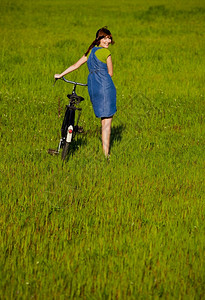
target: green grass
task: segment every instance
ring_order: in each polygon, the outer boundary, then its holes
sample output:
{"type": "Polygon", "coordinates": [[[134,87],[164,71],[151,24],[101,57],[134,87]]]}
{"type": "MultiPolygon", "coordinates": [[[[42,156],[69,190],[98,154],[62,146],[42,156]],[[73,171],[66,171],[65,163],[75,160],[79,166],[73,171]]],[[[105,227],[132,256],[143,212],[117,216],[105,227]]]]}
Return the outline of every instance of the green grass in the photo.
{"type": "MultiPolygon", "coordinates": [[[[27,1],[1,0],[0,36],[1,41],[0,56],[1,162],[1,199],[0,238],[1,246],[0,299],[203,299],[204,291],[204,134],[204,70],[205,64],[204,45],[205,5],[203,0],[173,1],[154,0],[145,1],[81,1],[59,0],[27,1]],[[111,143],[111,159],[109,163],[102,156],[100,120],[95,118],[86,89],[78,87],[76,91],[87,99],[82,104],[81,124],[86,134],[78,135],[66,163],[62,164],[61,158],[49,156],[46,149],[57,147],[67,94],[71,87],[60,81],[53,88],[53,75],[62,71],[82,56],[94,38],[96,30],[107,24],[117,42],[111,48],[114,70],[113,79],[117,89],[117,112],[113,121],[111,143]]],[[[86,65],[66,77],[86,83],[88,71],[86,65]]]]}

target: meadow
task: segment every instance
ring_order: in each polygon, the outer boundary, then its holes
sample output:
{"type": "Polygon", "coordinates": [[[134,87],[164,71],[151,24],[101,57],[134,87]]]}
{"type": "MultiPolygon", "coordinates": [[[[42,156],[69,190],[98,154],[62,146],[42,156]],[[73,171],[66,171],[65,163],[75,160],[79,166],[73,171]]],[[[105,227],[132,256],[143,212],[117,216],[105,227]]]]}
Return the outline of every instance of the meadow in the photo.
{"type": "MultiPolygon", "coordinates": [[[[204,237],[204,133],[205,33],[205,2],[201,0],[146,0],[103,0],[74,1],[68,0],[1,0],[0,35],[0,63],[1,157],[0,161],[1,187],[0,218],[0,299],[204,299],[205,290],[204,237]],[[77,93],[87,99],[80,105],[83,109],[80,122],[86,132],[77,136],[67,160],[63,164],[60,156],[52,157],[47,152],[48,148],[57,148],[60,137],[60,129],[70,86],[60,80],[53,87],[53,75],[61,72],[80,58],[93,40],[97,29],[106,25],[111,30],[116,44],[110,47],[114,68],[113,80],[117,89],[117,112],[113,120],[111,142],[111,157],[109,163],[102,154],[100,120],[95,118],[86,87],[77,87],[77,93]]],[[[65,78],[86,83],[88,74],[87,66],[85,65],[65,78]]]]}

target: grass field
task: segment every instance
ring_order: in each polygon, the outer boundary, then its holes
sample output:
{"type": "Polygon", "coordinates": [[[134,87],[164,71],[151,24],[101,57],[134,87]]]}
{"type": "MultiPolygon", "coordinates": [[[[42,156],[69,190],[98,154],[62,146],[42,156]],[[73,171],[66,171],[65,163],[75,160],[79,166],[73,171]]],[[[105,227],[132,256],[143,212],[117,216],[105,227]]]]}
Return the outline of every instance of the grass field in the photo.
{"type": "MultiPolygon", "coordinates": [[[[176,1],[150,0],[87,1],[55,0],[1,0],[0,37],[0,63],[1,155],[0,166],[1,172],[0,253],[0,299],[204,299],[205,290],[204,237],[204,146],[205,128],[204,124],[205,42],[205,2],[201,0],[180,0],[176,1]],[[60,131],[64,110],[71,87],[60,80],[53,88],[53,75],[64,70],[82,56],[94,38],[96,30],[105,25],[109,26],[116,44],[110,47],[114,66],[113,80],[117,89],[117,112],[113,120],[111,143],[111,158],[109,164],[102,155],[100,120],[95,118],[86,88],[78,87],[76,92],[87,99],[82,104],[83,111],[80,124],[86,132],[78,136],[66,162],[62,164],[61,158],[49,156],[46,149],[58,147],[60,131]]],[[[68,79],[86,82],[88,73],[87,66],[83,65],[80,69],[69,75],[68,79]]]]}

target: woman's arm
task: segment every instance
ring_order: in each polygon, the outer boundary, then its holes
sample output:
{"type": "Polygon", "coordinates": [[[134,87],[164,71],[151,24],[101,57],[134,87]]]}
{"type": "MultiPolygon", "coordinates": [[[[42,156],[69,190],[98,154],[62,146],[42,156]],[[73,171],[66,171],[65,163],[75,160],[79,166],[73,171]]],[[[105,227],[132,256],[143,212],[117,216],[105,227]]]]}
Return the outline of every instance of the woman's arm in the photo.
{"type": "Polygon", "coordinates": [[[87,56],[84,55],[84,56],[80,58],[77,62],[68,68],[63,72],[60,74],[56,74],[55,73],[54,78],[59,79],[69,73],[77,69],[87,61],[87,56]]]}
{"type": "Polygon", "coordinates": [[[113,66],[111,56],[112,55],[108,56],[107,60],[107,64],[108,72],[111,77],[113,76],[113,66]]]}

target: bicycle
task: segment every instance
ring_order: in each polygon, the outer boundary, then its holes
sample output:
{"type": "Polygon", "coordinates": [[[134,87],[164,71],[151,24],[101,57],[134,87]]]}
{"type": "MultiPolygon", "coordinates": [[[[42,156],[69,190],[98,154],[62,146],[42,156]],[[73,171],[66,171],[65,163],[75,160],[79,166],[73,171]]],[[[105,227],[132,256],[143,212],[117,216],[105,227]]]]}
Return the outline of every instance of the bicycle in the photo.
{"type": "MultiPolygon", "coordinates": [[[[60,152],[61,147],[62,149],[62,153],[61,157],[64,161],[68,153],[69,147],[72,142],[74,139],[76,133],[79,132],[79,133],[83,132],[83,128],[78,126],[79,119],[81,114],[82,108],[76,107],[78,105],[84,100],[84,98],[76,94],[76,87],[77,85],[82,86],[87,86],[87,84],[85,84],[77,82],[67,80],[65,77],[60,78],[65,81],[67,83],[73,84],[73,88],[72,93],[67,95],[67,96],[70,100],[68,105],[66,105],[66,108],[64,117],[61,129],[61,136],[59,144],[57,150],[52,149],[48,149],[48,153],[54,155],[59,154],[60,152]],[[75,111],[78,110],[79,112],[77,121],[75,124],[75,111]]],[[[54,85],[57,80],[57,78],[54,83],[54,85]]]]}

